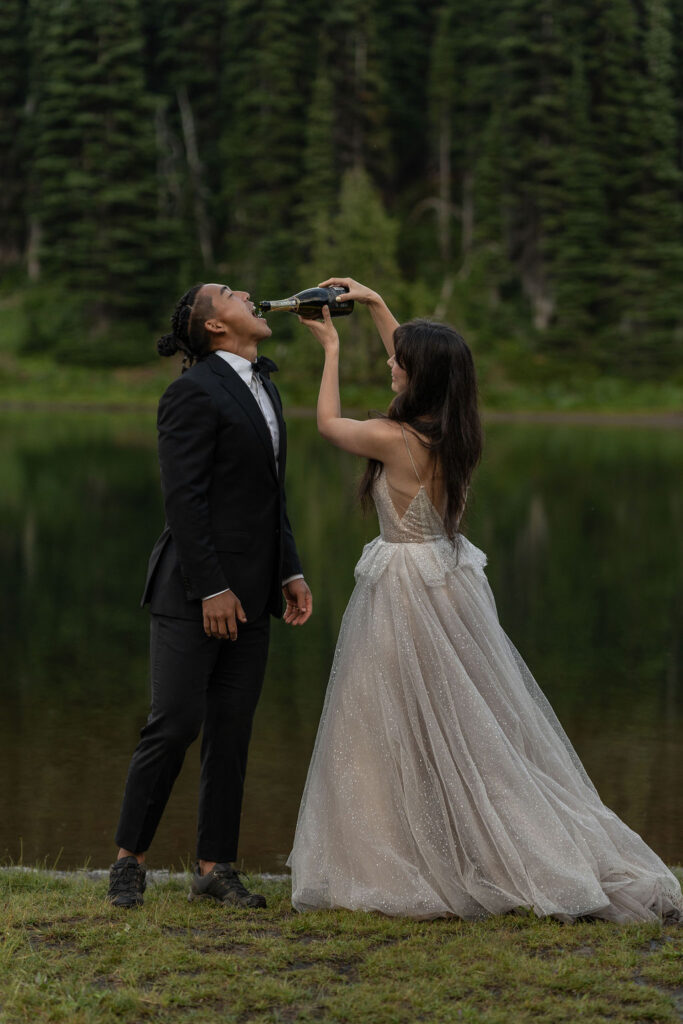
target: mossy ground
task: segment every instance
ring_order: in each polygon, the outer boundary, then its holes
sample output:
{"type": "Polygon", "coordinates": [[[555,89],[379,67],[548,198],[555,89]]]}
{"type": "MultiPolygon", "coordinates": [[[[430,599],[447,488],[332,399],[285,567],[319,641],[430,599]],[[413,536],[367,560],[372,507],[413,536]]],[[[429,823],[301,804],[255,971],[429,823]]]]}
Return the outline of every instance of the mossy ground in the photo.
{"type": "Polygon", "coordinates": [[[109,907],[105,899],[106,883],[75,877],[55,878],[46,873],[5,870],[0,872],[3,931],[0,958],[0,1020],[5,1024],[67,1021],[71,1024],[126,1022],[197,1022],[329,1022],[387,1024],[418,1021],[511,1024],[570,1022],[678,1022],[683,1020],[683,928],[657,924],[616,926],[601,922],[570,925],[528,916],[504,916],[477,923],[449,920],[425,922],[338,911],[298,915],[291,910],[287,881],[252,879],[247,883],[267,894],[267,911],[238,910],[186,902],[187,885],[173,879],[149,889],[144,908],[126,912],[109,907]]]}

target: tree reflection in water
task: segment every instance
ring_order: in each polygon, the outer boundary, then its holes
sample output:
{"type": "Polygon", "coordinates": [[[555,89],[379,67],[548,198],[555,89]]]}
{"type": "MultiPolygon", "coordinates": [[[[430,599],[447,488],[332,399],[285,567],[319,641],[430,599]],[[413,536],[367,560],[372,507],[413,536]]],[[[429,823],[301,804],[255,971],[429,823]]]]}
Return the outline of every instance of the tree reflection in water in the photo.
{"type": "MultiPolygon", "coordinates": [[[[499,424],[488,427],[484,461],[474,483],[466,533],[489,557],[488,573],[504,626],[534,672],[576,746],[604,801],[642,835],[668,863],[683,862],[680,647],[675,611],[680,598],[683,510],[679,487],[683,458],[680,434],[673,430],[499,424]]],[[[137,607],[148,554],[162,522],[153,416],[7,413],[0,416],[0,537],[2,680],[0,684],[1,854],[30,863],[45,859],[65,866],[106,865],[115,853],[112,840],[126,768],[147,708],[147,614],[137,607]]],[[[341,616],[353,585],[353,568],[363,543],[377,533],[375,519],[363,520],[354,500],[359,465],[320,440],[310,419],[290,422],[288,490],[291,516],[316,603],[314,618],[301,631],[275,626],[267,681],[255,725],[245,804],[241,856],[251,869],[280,870],[287,856],[341,616]]],[[[151,854],[154,864],[177,865],[193,856],[198,754],[190,752],[151,854]]]]}

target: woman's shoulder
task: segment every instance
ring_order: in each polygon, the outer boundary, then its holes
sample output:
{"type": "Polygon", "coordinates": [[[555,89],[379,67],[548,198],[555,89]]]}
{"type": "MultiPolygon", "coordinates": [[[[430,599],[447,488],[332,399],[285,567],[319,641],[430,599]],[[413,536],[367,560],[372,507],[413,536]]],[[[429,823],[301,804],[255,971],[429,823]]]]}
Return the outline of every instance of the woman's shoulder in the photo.
{"type": "Polygon", "coordinates": [[[371,414],[367,422],[375,425],[374,429],[383,431],[388,437],[395,437],[400,439],[404,434],[412,434],[422,440],[427,440],[427,433],[420,429],[421,425],[402,420],[383,414],[375,414],[371,414]]]}
{"type": "Polygon", "coordinates": [[[416,444],[426,449],[432,448],[433,444],[432,440],[433,432],[430,431],[430,424],[426,422],[418,422],[396,421],[398,429],[398,436],[404,438],[410,444],[416,444]]]}
{"type": "Polygon", "coordinates": [[[424,453],[431,447],[428,437],[420,432],[412,425],[400,420],[384,417],[370,420],[372,424],[375,438],[385,446],[387,458],[401,459],[406,457],[406,447],[415,454],[424,453]]]}
{"type": "Polygon", "coordinates": [[[373,433],[374,436],[389,441],[400,439],[402,434],[400,421],[391,419],[384,415],[372,415],[364,422],[366,428],[373,433]]]}

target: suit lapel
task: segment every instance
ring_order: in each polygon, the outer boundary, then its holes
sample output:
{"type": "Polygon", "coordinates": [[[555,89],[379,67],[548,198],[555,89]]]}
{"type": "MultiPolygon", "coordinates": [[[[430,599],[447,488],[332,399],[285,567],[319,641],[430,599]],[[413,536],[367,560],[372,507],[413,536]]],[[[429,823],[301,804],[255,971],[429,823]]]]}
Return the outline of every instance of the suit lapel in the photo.
{"type": "MultiPolygon", "coordinates": [[[[254,396],[249,388],[227,361],[212,353],[206,360],[211,369],[221,378],[221,384],[239,404],[246,414],[259,437],[265,449],[269,464],[274,476],[278,479],[271,435],[263,415],[254,396]]],[[[282,418],[276,403],[275,407],[279,422],[282,418]]]]}

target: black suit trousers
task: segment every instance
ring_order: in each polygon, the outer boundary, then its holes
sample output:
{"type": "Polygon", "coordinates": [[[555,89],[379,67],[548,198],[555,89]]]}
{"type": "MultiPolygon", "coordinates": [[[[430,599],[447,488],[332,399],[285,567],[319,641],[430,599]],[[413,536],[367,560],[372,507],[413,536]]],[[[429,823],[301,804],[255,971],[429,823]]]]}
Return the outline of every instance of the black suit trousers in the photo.
{"type": "Polygon", "coordinates": [[[262,687],[268,652],[270,620],[267,612],[252,622],[238,625],[237,641],[211,639],[205,635],[202,621],[152,615],[150,644],[151,688],[151,710],[130,764],[116,840],[118,846],[138,854],[148,850],[185,757],[185,752],[203,728],[197,846],[197,859],[227,863],[236,859],[245,772],[253,718],[262,687]]]}

